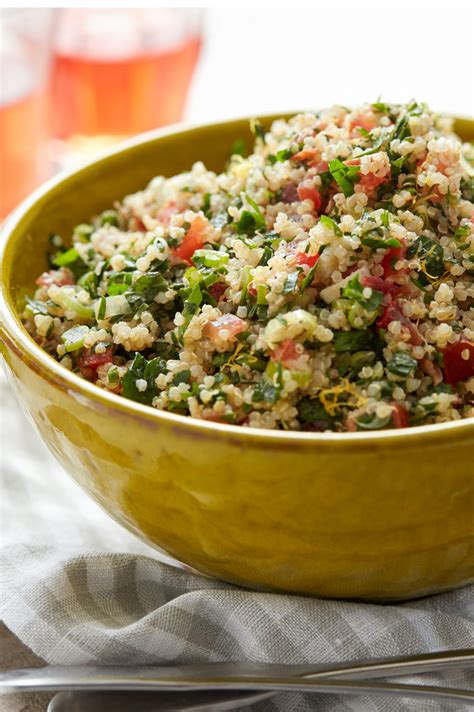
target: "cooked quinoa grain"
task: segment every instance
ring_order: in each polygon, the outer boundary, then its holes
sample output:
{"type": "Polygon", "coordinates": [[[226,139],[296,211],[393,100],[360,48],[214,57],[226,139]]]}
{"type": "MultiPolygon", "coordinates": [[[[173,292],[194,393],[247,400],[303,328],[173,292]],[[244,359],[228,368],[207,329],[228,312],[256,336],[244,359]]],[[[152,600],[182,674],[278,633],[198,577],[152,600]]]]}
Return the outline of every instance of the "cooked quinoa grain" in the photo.
{"type": "MultiPolygon", "coordinates": [[[[35,297],[28,299],[23,320],[38,343],[65,366],[104,389],[158,409],[202,419],[261,428],[318,431],[376,430],[456,420],[474,415],[474,312],[473,149],[453,135],[449,122],[415,101],[403,106],[375,102],[352,111],[340,106],[275,122],[267,134],[256,121],[254,149],[248,156],[232,155],[225,171],[218,176],[197,162],[189,172],[169,178],[157,177],[142,191],[126,197],[111,210],[74,229],[71,247],[52,254],[52,269],[38,277],[35,297]]],[[[55,235],[50,243],[56,251],[61,239],[55,235]]]]}

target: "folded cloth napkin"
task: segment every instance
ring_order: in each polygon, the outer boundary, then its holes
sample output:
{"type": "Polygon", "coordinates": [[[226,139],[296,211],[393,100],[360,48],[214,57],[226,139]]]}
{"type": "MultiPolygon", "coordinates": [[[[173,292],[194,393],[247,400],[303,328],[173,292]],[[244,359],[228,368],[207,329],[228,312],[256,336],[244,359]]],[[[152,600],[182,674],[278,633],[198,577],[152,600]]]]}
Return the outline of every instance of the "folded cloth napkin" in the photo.
{"type": "MultiPolygon", "coordinates": [[[[0,402],[2,406],[2,491],[0,517],[2,529],[0,556],[0,614],[8,628],[40,657],[52,664],[168,664],[233,660],[307,664],[469,647],[474,643],[474,587],[397,605],[379,605],[325,600],[243,590],[224,583],[170,567],[157,560],[155,553],[112,521],[73,484],[51,458],[19,411],[4,381],[0,379],[0,402]]],[[[435,712],[450,709],[446,704],[423,700],[363,696],[282,694],[252,707],[256,711],[378,712],[397,712],[408,710],[435,712]]],[[[441,676],[421,676],[402,680],[474,689],[474,677],[460,670],[441,676]]]]}

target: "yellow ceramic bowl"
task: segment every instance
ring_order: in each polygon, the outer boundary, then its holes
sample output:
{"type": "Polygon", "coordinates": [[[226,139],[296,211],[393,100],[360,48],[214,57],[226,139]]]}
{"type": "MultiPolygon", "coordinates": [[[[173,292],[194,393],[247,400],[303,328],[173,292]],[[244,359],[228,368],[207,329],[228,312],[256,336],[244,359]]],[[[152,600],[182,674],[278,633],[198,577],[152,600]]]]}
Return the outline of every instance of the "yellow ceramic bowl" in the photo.
{"type": "MultiPolygon", "coordinates": [[[[212,170],[222,169],[235,137],[249,137],[247,119],[182,130],[150,133],[66,176],[59,177],[34,194],[7,222],[3,239],[1,314],[3,348],[15,390],[48,446],[67,471],[111,516],[149,543],[202,572],[242,585],[325,596],[388,600],[418,596],[465,584],[474,579],[474,535],[473,420],[375,433],[325,434],[262,431],[200,421],[155,410],[103,391],[60,366],[34,343],[21,324],[19,314],[23,293],[32,290],[35,276],[46,266],[46,244],[51,231],[67,237],[74,225],[109,206],[114,200],[144,186],[156,174],[172,175],[202,158],[212,170]]],[[[474,122],[460,120],[456,129],[466,138],[474,136],[474,122]]]]}

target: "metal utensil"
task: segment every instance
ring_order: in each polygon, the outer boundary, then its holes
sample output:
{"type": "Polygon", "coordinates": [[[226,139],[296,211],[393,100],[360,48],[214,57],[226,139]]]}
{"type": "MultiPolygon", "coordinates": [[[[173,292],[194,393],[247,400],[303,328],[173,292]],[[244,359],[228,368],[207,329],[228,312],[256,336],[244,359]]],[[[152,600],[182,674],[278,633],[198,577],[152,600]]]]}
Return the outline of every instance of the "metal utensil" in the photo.
{"type": "MultiPolygon", "coordinates": [[[[167,692],[161,690],[156,692],[62,692],[55,696],[48,707],[48,712],[103,712],[108,709],[118,712],[179,712],[224,712],[241,709],[275,695],[275,691],[265,692],[204,691],[192,692],[167,692]]],[[[443,704],[453,702],[457,711],[461,702],[469,702],[474,705],[474,693],[444,688],[424,687],[413,685],[400,685],[380,683],[339,682],[333,681],[330,689],[323,683],[314,687],[313,692],[340,694],[369,694],[405,697],[415,696],[443,700],[443,704]],[[425,695],[418,694],[423,688],[425,695]]],[[[295,686],[291,691],[302,691],[295,686]]]]}
{"type": "Polygon", "coordinates": [[[235,692],[231,691],[217,692],[208,691],[194,692],[81,692],[73,691],[59,693],[50,702],[47,712],[103,712],[107,710],[114,712],[207,712],[224,712],[243,708],[272,696],[274,692],[235,692]]]}
{"type": "Polygon", "coordinates": [[[363,660],[347,663],[308,665],[289,665],[239,662],[168,666],[112,667],[84,666],[47,666],[35,669],[9,670],[0,673],[0,693],[23,691],[68,690],[136,690],[146,691],[164,689],[187,689],[213,685],[226,685],[230,679],[254,683],[263,678],[299,680],[302,676],[313,681],[372,679],[383,677],[444,671],[455,668],[474,668],[474,649],[461,649],[422,655],[363,660]]]}

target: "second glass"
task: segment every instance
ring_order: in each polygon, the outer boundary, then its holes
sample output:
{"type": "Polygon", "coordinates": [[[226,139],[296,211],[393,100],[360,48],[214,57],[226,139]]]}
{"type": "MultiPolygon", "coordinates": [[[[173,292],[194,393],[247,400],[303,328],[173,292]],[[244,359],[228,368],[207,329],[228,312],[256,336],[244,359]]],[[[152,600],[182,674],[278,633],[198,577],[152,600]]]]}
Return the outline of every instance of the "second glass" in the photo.
{"type": "Polygon", "coordinates": [[[102,136],[114,140],[180,120],[201,45],[201,12],[197,10],[173,9],[63,9],[59,15],[56,33],[52,83],[52,124],[54,136],[62,140],[78,137],[102,136]]]}

